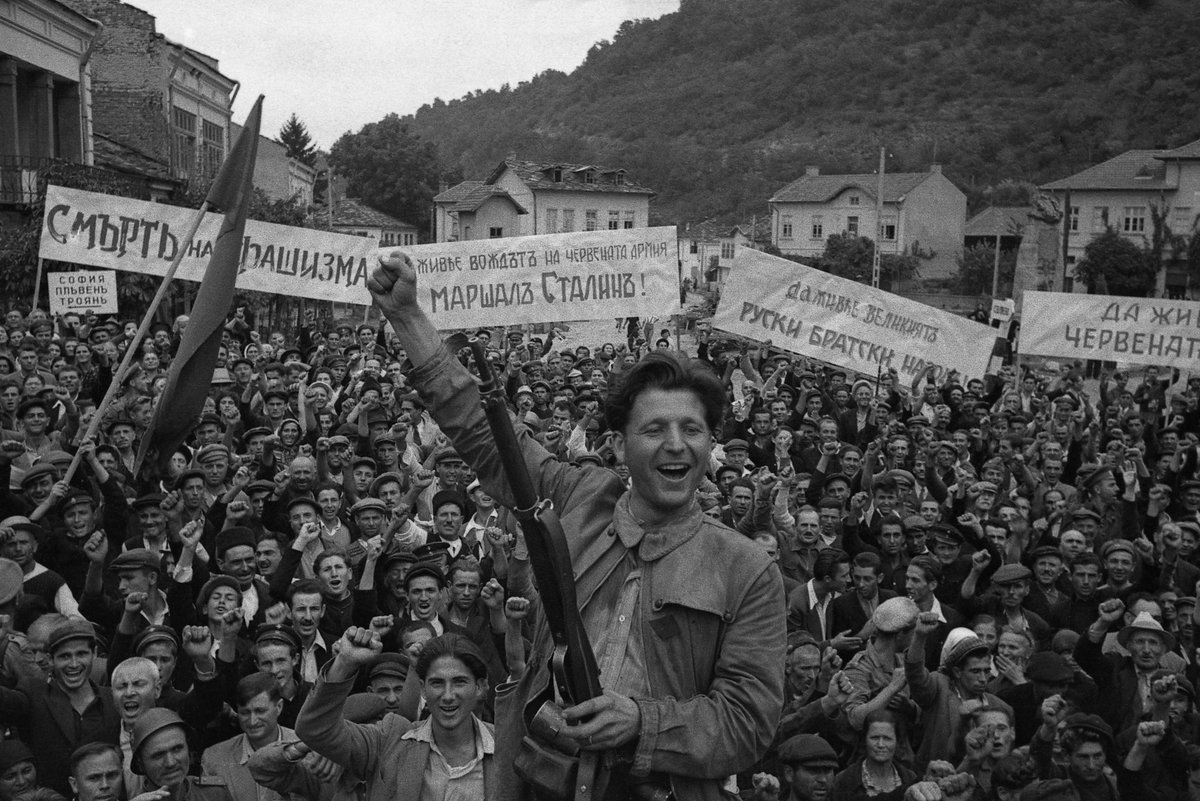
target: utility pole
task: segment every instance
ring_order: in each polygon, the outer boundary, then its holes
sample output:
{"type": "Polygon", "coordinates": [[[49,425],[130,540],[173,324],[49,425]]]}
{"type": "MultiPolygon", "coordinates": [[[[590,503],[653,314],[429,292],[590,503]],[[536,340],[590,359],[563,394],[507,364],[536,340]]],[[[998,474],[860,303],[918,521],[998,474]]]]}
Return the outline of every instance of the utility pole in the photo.
{"type": "Polygon", "coordinates": [[[998,297],[1000,277],[1001,234],[998,230],[996,237],[994,258],[993,281],[991,295],[993,300],[998,297]]]}
{"type": "Polygon", "coordinates": [[[875,207],[876,223],[875,239],[873,252],[872,275],[872,287],[879,288],[881,275],[881,245],[883,228],[882,219],[885,163],[886,148],[882,145],[880,148],[877,187],[875,207]]]}

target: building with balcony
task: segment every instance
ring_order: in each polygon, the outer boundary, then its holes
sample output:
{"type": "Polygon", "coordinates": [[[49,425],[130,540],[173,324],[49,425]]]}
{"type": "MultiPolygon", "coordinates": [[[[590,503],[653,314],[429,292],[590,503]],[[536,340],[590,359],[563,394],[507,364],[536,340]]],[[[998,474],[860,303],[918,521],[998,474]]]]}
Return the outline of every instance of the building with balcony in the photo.
{"type": "Polygon", "coordinates": [[[38,190],[38,169],[55,159],[86,165],[92,163],[91,117],[87,100],[90,91],[93,45],[102,25],[58,0],[0,0],[0,209],[9,209],[34,203],[38,190]]]}
{"type": "Polygon", "coordinates": [[[881,254],[908,254],[921,256],[920,274],[923,279],[945,278],[956,274],[962,250],[967,203],[964,193],[943,175],[940,165],[934,164],[926,173],[884,173],[881,219],[876,220],[876,195],[878,191],[878,175],[872,174],[822,175],[816,166],[806,167],[805,175],[783,187],[769,201],[772,223],[771,242],[784,254],[816,258],[824,253],[828,236],[840,233],[877,239],[881,254]]]}
{"type": "Polygon", "coordinates": [[[610,230],[647,227],[649,223],[649,202],[655,196],[652,190],[629,179],[624,169],[572,163],[523,161],[511,156],[501,162],[484,181],[466,181],[440,193],[434,198],[437,240],[494,238],[593,230],[610,230]]]}
{"type": "MultiPolygon", "coordinates": [[[[1075,174],[1042,186],[1043,191],[1055,197],[1069,216],[1067,239],[1067,283],[1063,291],[1086,291],[1079,281],[1072,281],[1073,266],[1083,259],[1085,247],[1095,238],[1111,228],[1140,247],[1149,246],[1156,224],[1167,227],[1172,235],[1189,239],[1196,234],[1200,205],[1200,139],[1173,149],[1130,150],[1075,174]]],[[[1175,253],[1168,247],[1165,269],[1159,273],[1156,295],[1177,298],[1193,297],[1200,293],[1200,284],[1190,276],[1182,253],[1175,253]]]]}

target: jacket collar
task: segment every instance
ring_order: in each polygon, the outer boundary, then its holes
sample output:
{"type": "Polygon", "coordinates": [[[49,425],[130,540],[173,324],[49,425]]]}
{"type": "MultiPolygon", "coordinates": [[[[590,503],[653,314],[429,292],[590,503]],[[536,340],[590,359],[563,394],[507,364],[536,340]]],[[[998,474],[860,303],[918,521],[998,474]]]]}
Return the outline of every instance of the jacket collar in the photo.
{"type": "Polygon", "coordinates": [[[629,509],[630,494],[627,490],[617,502],[612,523],[614,531],[625,547],[631,550],[637,549],[640,559],[650,562],[661,558],[692,538],[704,521],[704,515],[699,503],[693,499],[688,508],[668,521],[649,528],[637,520],[629,509]]]}

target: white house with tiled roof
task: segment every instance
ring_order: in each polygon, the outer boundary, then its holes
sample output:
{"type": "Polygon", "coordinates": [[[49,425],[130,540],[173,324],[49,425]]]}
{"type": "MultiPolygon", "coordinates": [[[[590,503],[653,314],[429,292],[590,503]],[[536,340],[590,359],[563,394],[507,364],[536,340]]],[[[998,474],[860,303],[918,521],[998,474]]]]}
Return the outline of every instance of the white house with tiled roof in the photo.
{"type": "MultiPolygon", "coordinates": [[[[921,256],[920,273],[922,278],[944,278],[955,274],[963,246],[963,235],[966,218],[966,195],[942,174],[941,166],[935,164],[925,173],[885,173],[879,244],[883,254],[912,253],[921,256]]],[[[879,178],[873,174],[822,175],[817,167],[808,166],[804,176],[779,189],[769,201],[771,212],[771,241],[783,254],[817,258],[823,253],[829,236],[844,233],[876,239],[876,196],[879,178]]]]}
{"type": "MultiPolygon", "coordinates": [[[[1154,229],[1152,209],[1159,211],[1173,234],[1190,235],[1195,231],[1200,208],[1200,139],[1178,148],[1161,150],[1130,150],[1075,174],[1042,186],[1041,190],[1054,196],[1070,216],[1068,240],[1068,277],[1073,271],[1072,266],[1082,260],[1085,248],[1093,239],[1111,228],[1140,246],[1149,245],[1154,229]]],[[[1158,292],[1174,297],[1185,297],[1188,291],[1188,274],[1184,264],[1169,264],[1159,277],[1158,292]]]]}
{"type": "MultiPolygon", "coordinates": [[[[370,207],[359,200],[351,198],[343,198],[336,201],[331,216],[331,227],[335,232],[366,237],[377,240],[380,247],[393,246],[408,246],[417,244],[418,229],[415,225],[398,219],[370,207]]],[[[324,222],[327,212],[321,212],[319,216],[324,222]]]]}
{"type": "Polygon", "coordinates": [[[510,157],[501,162],[484,181],[466,181],[435,196],[439,241],[452,238],[467,239],[504,237],[591,230],[612,230],[647,227],[649,223],[649,203],[654,191],[632,181],[624,169],[585,164],[525,161],[510,157]],[[481,210],[498,215],[481,220],[481,210]],[[471,229],[468,234],[466,214],[472,216],[471,229]],[[462,206],[480,203],[474,211],[462,206]],[[506,206],[510,209],[506,215],[501,213],[506,206]]]}

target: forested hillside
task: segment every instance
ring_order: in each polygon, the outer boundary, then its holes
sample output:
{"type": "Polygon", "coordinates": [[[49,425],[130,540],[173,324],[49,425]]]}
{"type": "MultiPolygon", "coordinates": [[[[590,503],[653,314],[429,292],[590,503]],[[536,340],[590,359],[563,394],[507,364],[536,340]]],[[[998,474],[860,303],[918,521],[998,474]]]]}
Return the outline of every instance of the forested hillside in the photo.
{"type": "Polygon", "coordinates": [[[804,164],[820,164],[823,170],[873,171],[880,144],[889,148],[889,171],[918,170],[936,159],[977,204],[1002,179],[1047,181],[1131,147],[1173,146],[1200,136],[1200,72],[1191,58],[1200,39],[1200,14],[1192,0],[1132,3],[1110,0],[683,0],[680,11],[657,20],[625,22],[610,42],[597,43],[582,66],[569,75],[550,70],[521,85],[425,106],[407,120],[413,133],[437,144],[443,166],[480,178],[507,154],[619,165],[660,193],[653,207],[661,223],[758,212],[772,192],[802,172],[804,164]]]}

